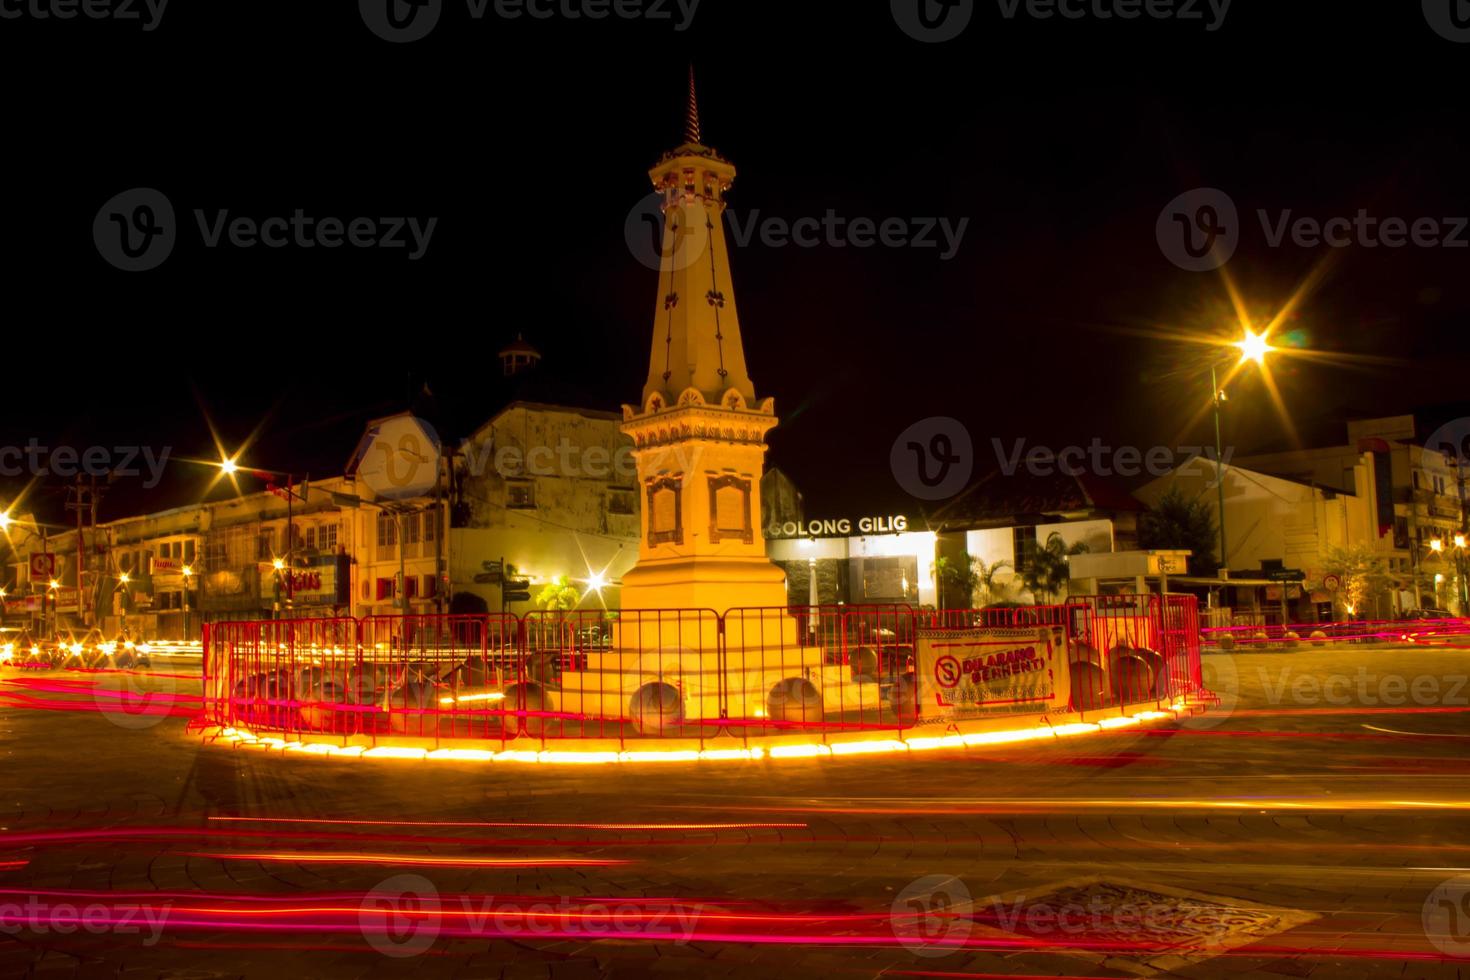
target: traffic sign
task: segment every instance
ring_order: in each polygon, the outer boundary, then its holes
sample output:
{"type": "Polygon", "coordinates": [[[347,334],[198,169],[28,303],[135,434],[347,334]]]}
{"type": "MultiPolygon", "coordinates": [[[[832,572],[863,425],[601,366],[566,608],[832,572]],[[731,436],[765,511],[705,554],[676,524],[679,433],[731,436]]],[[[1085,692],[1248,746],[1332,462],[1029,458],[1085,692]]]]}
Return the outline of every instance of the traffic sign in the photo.
{"type": "Polygon", "coordinates": [[[504,603],[531,601],[530,590],[530,581],[526,579],[508,579],[503,582],[502,598],[504,603]]]}
{"type": "Polygon", "coordinates": [[[33,581],[41,580],[48,581],[54,577],[56,572],[56,556],[50,552],[42,554],[32,554],[29,560],[30,576],[33,581]]]}

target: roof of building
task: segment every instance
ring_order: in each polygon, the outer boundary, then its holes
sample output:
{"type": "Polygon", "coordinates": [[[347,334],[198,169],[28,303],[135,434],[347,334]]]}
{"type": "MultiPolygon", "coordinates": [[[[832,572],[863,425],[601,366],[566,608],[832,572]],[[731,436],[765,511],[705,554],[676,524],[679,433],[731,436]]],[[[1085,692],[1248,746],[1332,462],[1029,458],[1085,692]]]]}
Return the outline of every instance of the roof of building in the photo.
{"type": "Polygon", "coordinates": [[[1072,475],[1055,470],[1043,476],[1018,466],[1010,475],[998,469],[983,476],[930,516],[930,526],[970,526],[1022,524],[1041,518],[1053,518],[1060,515],[1094,513],[1101,516],[1117,513],[1135,513],[1145,509],[1144,505],[1112,480],[1085,473],[1072,475]]]}
{"type": "Polygon", "coordinates": [[[498,356],[503,358],[510,355],[523,354],[539,359],[542,355],[537,349],[524,339],[523,335],[518,334],[516,339],[501,350],[498,356]]]}

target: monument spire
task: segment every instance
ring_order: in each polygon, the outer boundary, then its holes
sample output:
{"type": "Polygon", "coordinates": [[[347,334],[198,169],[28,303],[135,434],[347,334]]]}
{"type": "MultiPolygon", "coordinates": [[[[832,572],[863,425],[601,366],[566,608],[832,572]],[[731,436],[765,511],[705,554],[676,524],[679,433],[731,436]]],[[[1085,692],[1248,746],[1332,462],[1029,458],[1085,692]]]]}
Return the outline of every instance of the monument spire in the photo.
{"type": "Polygon", "coordinates": [[[775,607],[785,604],[784,573],[766,558],[761,523],[759,493],[767,432],[777,424],[773,399],[759,400],[748,374],[723,222],[726,195],[736,175],[735,166],[703,143],[694,74],[690,67],[685,143],[665,154],[649,173],[663,216],[660,268],[648,373],[640,405],[624,405],[622,430],[632,438],[644,498],[639,563],[624,576],[622,599],[624,609],[775,607]]]}
{"type": "Polygon", "coordinates": [[[692,62],[689,67],[689,89],[686,122],[686,142],[697,145],[701,143],[701,128],[696,89],[694,68],[692,62]]]}

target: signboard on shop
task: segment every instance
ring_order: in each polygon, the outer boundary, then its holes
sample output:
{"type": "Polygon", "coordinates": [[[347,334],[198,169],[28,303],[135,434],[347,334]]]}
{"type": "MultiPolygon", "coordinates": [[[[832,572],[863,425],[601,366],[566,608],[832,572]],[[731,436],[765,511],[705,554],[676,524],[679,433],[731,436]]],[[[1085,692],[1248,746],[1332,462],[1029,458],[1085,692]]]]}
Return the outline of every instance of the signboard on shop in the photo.
{"type": "Polygon", "coordinates": [[[315,605],[335,605],[340,601],[338,589],[339,569],[344,565],[336,560],[277,572],[272,563],[260,563],[259,568],[260,593],[263,600],[271,600],[275,598],[278,575],[280,578],[280,594],[283,599],[289,594],[296,604],[315,605]]]}
{"type": "Polygon", "coordinates": [[[943,722],[994,715],[1046,711],[1053,703],[1066,698],[1066,685],[1058,681],[1066,672],[1065,640],[1061,628],[1042,627],[1027,629],[919,630],[917,636],[917,671],[921,722],[943,722]]]}

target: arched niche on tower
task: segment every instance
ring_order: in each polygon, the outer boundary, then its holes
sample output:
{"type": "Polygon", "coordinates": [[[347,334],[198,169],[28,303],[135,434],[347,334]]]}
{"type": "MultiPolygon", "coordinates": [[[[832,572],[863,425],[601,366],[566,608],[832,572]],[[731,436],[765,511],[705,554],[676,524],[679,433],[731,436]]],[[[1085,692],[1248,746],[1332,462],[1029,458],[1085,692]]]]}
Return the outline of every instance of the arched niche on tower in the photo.
{"type": "Polygon", "coordinates": [[[754,543],[754,531],[752,513],[752,486],[751,479],[731,474],[708,477],[708,486],[710,525],[709,535],[711,543],[718,543],[724,540],[736,540],[746,544],[754,543]]]}
{"type": "Polygon", "coordinates": [[[650,549],[664,543],[683,546],[682,504],[682,478],[666,476],[647,481],[647,526],[648,544],[650,549]]]}

